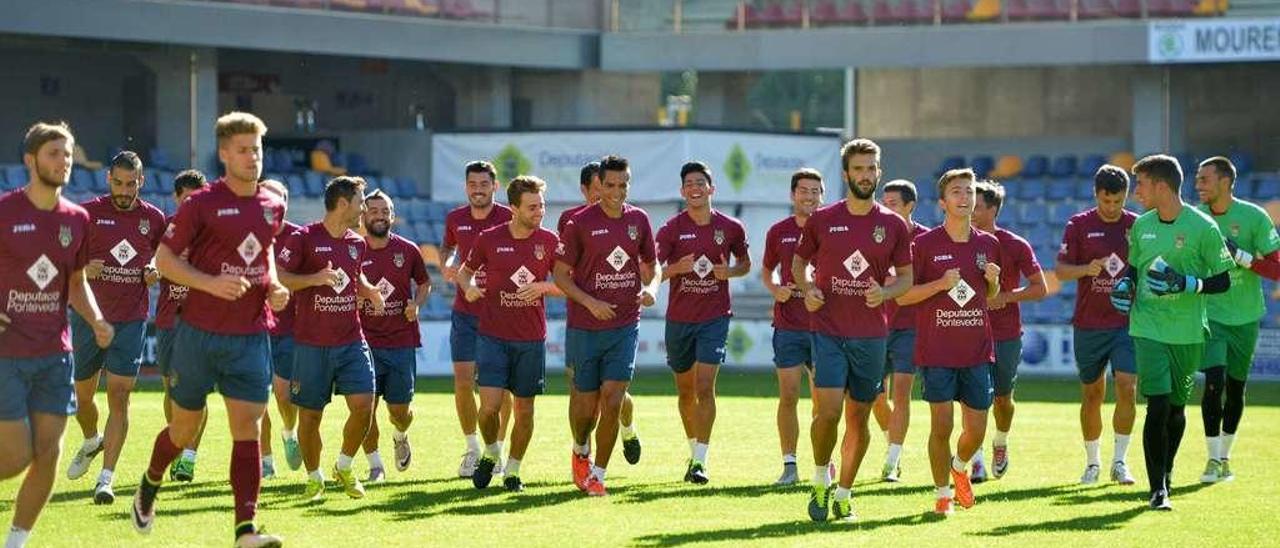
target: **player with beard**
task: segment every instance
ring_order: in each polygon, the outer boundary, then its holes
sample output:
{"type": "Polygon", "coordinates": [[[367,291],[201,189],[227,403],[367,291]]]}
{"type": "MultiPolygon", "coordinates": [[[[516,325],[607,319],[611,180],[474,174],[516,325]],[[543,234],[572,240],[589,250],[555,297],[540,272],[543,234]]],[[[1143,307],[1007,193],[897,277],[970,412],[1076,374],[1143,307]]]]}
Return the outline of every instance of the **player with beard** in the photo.
{"type": "MultiPolygon", "coordinates": [[[[362,223],[366,230],[365,241],[367,246],[363,269],[365,275],[381,293],[384,300],[384,308],[380,313],[368,305],[360,308],[361,326],[369,345],[376,375],[376,395],[386,402],[390,421],[394,429],[392,433],[396,470],[404,472],[411,463],[412,451],[407,432],[414,418],[411,406],[416,378],[416,349],[421,346],[418,312],[433,288],[421,254],[416,244],[391,230],[396,221],[395,205],[392,198],[379,189],[366,196],[362,223]]],[[[363,444],[370,469],[368,482],[380,482],[386,473],[378,450],[379,434],[376,412],[378,402],[375,397],[373,418],[363,444]]]]}
{"type": "Polygon", "coordinates": [[[103,315],[113,326],[116,335],[108,348],[98,348],[92,328],[80,315],[71,314],[77,401],[76,419],[84,436],[84,442],[68,467],[67,478],[73,480],[84,476],[97,453],[103,453],[103,465],[95,486],[93,500],[96,505],[114,503],[113,474],[127,436],[129,421],[129,399],[141,366],[146,319],[149,309],[149,289],[159,278],[152,261],[165,221],[164,212],[138,197],[144,182],[142,161],[132,151],[122,151],[112,159],[108,173],[109,194],[82,203],[92,222],[85,245],[89,261],[85,271],[103,315]],[[105,426],[105,436],[98,431],[99,410],[94,401],[104,370],[109,411],[105,426]]]}
{"type": "Polygon", "coordinates": [[[84,271],[88,262],[86,242],[91,218],[84,208],[62,197],[62,190],[70,179],[75,141],[66,123],[39,123],[30,127],[23,142],[23,160],[29,175],[27,186],[0,195],[0,341],[0,440],[0,482],[25,473],[12,506],[13,515],[5,547],[19,548],[25,545],[52,491],[66,419],[76,411],[70,336],[68,329],[67,305],[89,322],[98,348],[109,348],[115,331],[99,310],[84,271]]]}

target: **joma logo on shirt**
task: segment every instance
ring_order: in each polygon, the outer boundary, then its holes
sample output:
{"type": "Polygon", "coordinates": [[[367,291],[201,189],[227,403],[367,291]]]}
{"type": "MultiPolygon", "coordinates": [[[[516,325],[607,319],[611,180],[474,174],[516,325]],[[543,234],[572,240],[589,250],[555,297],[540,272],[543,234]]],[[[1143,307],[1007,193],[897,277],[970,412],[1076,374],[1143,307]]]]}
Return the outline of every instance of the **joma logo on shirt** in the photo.
{"type": "Polygon", "coordinates": [[[239,215],[240,213],[238,208],[221,208],[216,211],[216,217],[239,215]]]}
{"type": "Polygon", "coordinates": [[[514,247],[508,246],[498,246],[495,251],[498,253],[509,253],[515,251],[514,247]]]}
{"type": "Polygon", "coordinates": [[[793,243],[799,240],[795,237],[785,237],[780,240],[780,243],[793,243]]]}
{"type": "Polygon", "coordinates": [[[696,235],[694,234],[680,234],[679,236],[679,240],[683,241],[684,240],[696,239],[696,235]]]}
{"type": "Polygon", "coordinates": [[[31,223],[26,223],[12,226],[12,233],[16,234],[32,232],[35,232],[37,229],[36,225],[31,223]]]}
{"type": "Polygon", "coordinates": [[[846,226],[830,226],[829,229],[829,233],[846,232],[850,229],[846,226]]]}
{"type": "Polygon", "coordinates": [[[1148,240],[1155,239],[1158,237],[1153,233],[1145,233],[1141,235],[1140,234],[1140,239],[1143,240],[1148,240]]]}
{"type": "Polygon", "coordinates": [[[1104,237],[1106,234],[1103,232],[1089,232],[1086,236],[1086,238],[1093,238],[1104,237]]]}
{"type": "Polygon", "coordinates": [[[471,225],[461,225],[457,227],[458,232],[459,231],[469,231],[473,228],[472,227],[471,225]]]}
{"type": "Polygon", "coordinates": [[[314,250],[315,253],[327,252],[331,252],[333,248],[326,246],[317,246],[314,250]]]}
{"type": "Polygon", "coordinates": [[[607,229],[601,229],[591,230],[593,231],[589,235],[594,236],[605,235],[609,233],[609,229],[605,228],[607,229]]]}
{"type": "Polygon", "coordinates": [[[106,218],[102,219],[98,219],[96,223],[96,224],[101,225],[105,225],[114,226],[115,224],[114,220],[110,219],[104,219],[106,218]]]}
{"type": "Polygon", "coordinates": [[[953,259],[953,256],[949,254],[942,255],[938,255],[933,257],[934,262],[944,261],[953,259]]]}

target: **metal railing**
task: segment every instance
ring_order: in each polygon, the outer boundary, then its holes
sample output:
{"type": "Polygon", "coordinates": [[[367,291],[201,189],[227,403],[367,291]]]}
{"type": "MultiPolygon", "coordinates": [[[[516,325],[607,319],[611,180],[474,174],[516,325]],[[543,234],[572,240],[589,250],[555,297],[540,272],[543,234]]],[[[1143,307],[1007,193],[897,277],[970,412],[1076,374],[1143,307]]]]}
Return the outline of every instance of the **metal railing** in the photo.
{"type": "Polygon", "coordinates": [[[218,3],[291,9],[326,10],[355,13],[428,18],[464,22],[496,24],[500,25],[599,30],[604,22],[602,11],[604,6],[602,0],[224,0],[199,0],[218,3]]]}

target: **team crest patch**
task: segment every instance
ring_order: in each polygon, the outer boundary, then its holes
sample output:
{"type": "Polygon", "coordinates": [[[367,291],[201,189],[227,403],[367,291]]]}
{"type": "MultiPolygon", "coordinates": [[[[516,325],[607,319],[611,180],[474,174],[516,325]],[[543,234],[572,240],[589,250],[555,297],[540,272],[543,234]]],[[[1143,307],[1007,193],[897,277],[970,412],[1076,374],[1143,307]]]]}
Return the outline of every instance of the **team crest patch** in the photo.
{"type": "Polygon", "coordinates": [[[58,240],[63,248],[68,248],[72,241],[72,237],[71,228],[67,225],[60,225],[58,240]]]}
{"type": "Polygon", "coordinates": [[[151,228],[150,224],[149,219],[141,219],[138,228],[141,235],[145,236],[149,233],[151,228]]]}
{"type": "Polygon", "coordinates": [[[1237,223],[1233,223],[1230,227],[1230,231],[1233,237],[1239,238],[1240,233],[1240,225],[1237,223]]]}
{"type": "Polygon", "coordinates": [[[358,258],[358,250],[356,246],[352,245],[347,246],[350,258],[354,260],[358,258]]]}
{"type": "Polygon", "coordinates": [[[987,257],[985,253],[978,253],[976,256],[976,265],[980,270],[984,269],[988,261],[987,257]]]}
{"type": "Polygon", "coordinates": [[[265,222],[270,225],[275,223],[275,215],[273,211],[267,207],[262,210],[265,222]]]}
{"type": "Polygon", "coordinates": [[[872,236],[874,241],[878,244],[883,242],[885,238],[885,230],[884,226],[878,225],[874,228],[872,236]]]}
{"type": "Polygon", "coordinates": [[[725,239],[725,235],[723,229],[716,229],[714,232],[713,238],[717,246],[718,245],[723,245],[725,239]]]}
{"type": "Polygon", "coordinates": [[[630,239],[634,241],[638,239],[638,225],[628,225],[628,235],[630,239]]]}
{"type": "Polygon", "coordinates": [[[1185,234],[1176,234],[1174,241],[1174,245],[1176,249],[1182,249],[1185,244],[1185,234]]]}
{"type": "Polygon", "coordinates": [[[396,267],[399,268],[403,267],[405,262],[405,258],[403,253],[395,253],[393,256],[393,262],[396,267]]]}
{"type": "Polygon", "coordinates": [[[296,395],[300,393],[301,386],[300,385],[300,381],[294,380],[290,384],[290,394],[296,395]]]}
{"type": "Polygon", "coordinates": [[[533,253],[536,259],[540,261],[545,258],[545,248],[543,244],[535,244],[533,247],[533,253]]]}

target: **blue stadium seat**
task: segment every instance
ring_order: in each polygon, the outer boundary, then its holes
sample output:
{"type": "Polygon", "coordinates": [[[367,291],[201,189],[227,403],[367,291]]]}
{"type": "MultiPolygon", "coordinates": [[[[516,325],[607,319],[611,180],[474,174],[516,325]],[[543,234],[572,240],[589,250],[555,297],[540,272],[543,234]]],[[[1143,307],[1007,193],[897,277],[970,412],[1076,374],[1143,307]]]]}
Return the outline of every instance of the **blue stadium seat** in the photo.
{"type": "Polygon", "coordinates": [[[299,170],[295,163],[293,155],[289,149],[279,149],[275,151],[273,161],[275,165],[274,169],[286,173],[291,173],[299,170]]]}
{"type": "Polygon", "coordinates": [[[349,173],[356,175],[360,175],[377,174],[370,169],[368,162],[363,155],[352,152],[347,155],[347,168],[349,173]]]}
{"type": "Polygon", "coordinates": [[[290,194],[294,196],[304,196],[306,193],[305,180],[301,175],[294,173],[285,176],[285,180],[284,181],[290,194]]]}
{"type": "Polygon", "coordinates": [[[995,161],[993,157],[988,155],[982,155],[980,156],[976,156],[970,159],[970,165],[980,179],[985,179],[988,175],[995,165],[995,161]]]}
{"type": "Polygon", "coordinates": [[[1084,157],[1079,164],[1077,174],[1079,177],[1092,179],[1099,168],[1107,163],[1107,156],[1099,154],[1091,154],[1084,157]]]}
{"type": "Polygon", "coordinates": [[[1077,180],[1075,188],[1076,189],[1075,198],[1081,200],[1094,200],[1094,179],[1092,175],[1087,177],[1081,177],[1077,180]]]}
{"type": "Polygon", "coordinates": [[[1065,178],[1075,176],[1078,170],[1078,160],[1076,156],[1072,155],[1063,155],[1054,159],[1048,171],[1048,175],[1055,178],[1065,178]]]}
{"type": "Polygon", "coordinates": [[[1047,198],[1051,200],[1063,200],[1074,196],[1076,179],[1074,177],[1069,179],[1061,179],[1050,181],[1048,189],[1047,198]]]}
{"type": "Polygon", "coordinates": [[[99,194],[108,192],[109,187],[107,181],[107,169],[100,169],[93,172],[93,181],[94,183],[92,189],[94,192],[99,194]]]}
{"type": "Polygon", "coordinates": [[[1245,152],[1235,151],[1228,156],[1230,160],[1237,170],[1237,178],[1247,175],[1252,172],[1253,165],[1251,155],[1245,152]]]}
{"type": "Polygon", "coordinates": [[[277,170],[274,151],[276,149],[268,147],[264,150],[262,158],[263,164],[263,172],[273,172],[277,170]]]}
{"type": "MultiPolygon", "coordinates": [[[[71,182],[71,188],[80,191],[91,191],[93,184],[93,173],[87,170],[80,168],[74,168],[72,173],[71,182]]],[[[19,185],[14,185],[5,188],[15,188],[19,185]]]]}
{"type": "Polygon", "coordinates": [[[1023,200],[1030,200],[1042,198],[1047,195],[1047,191],[1045,181],[1038,179],[1033,179],[1023,178],[1013,185],[1017,187],[1017,197],[1023,200]]]}
{"type": "Polygon", "coordinates": [[[306,171],[304,175],[304,187],[306,196],[311,197],[322,197],[326,181],[324,174],[313,171],[306,171]]]}
{"type": "Polygon", "coordinates": [[[965,160],[963,156],[951,156],[943,159],[938,168],[935,174],[935,177],[939,177],[948,170],[965,167],[965,160]]]}
{"type": "Polygon", "coordinates": [[[1271,200],[1280,198],[1280,179],[1275,175],[1268,175],[1255,178],[1255,182],[1254,189],[1252,194],[1255,199],[1262,200],[1271,200]]]}
{"type": "Polygon", "coordinates": [[[432,210],[428,202],[419,198],[414,198],[409,201],[408,208],[412,210],[412,215],[415,220],[430,222],[435,220],[432,216],[432,210]]]}
{"type": "Polygon", "coordinates": [[[1048,170],[1048,158],[1043,155],[1030,155],[1027,159],[1023,166],[1021,177],[1028,178],[1043,177],[1048,170]]]}
{"type": "Polygon", "coordinates": [[[286,183],[286,177],[282,174],[278,172],[269,172],[264,170],[262,177],[264,181],[268,179],[278,181],[282,183],[286,183]]]}
{"type": "Polygon", "coordinates": [[[1021,204],[1021,209],[1019,213],[1019,220],[1024,223],[1031,224],[1038,224],[1044,222],[1048,215],[1048,209],[1046,204],[1036,201],[1030,201],[1025,203],[1021,204]]]}

